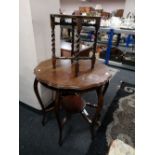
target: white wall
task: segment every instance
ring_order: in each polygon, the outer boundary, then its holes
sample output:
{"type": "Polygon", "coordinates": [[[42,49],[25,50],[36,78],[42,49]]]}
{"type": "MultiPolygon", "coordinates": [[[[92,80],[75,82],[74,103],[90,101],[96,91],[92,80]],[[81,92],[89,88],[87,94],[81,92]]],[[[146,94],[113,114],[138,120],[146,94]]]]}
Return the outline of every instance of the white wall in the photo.
{"type": "Polygon", "coordinates": [[[90,6],[95,7],[97,3],[98,4],[101,4],[103,7],[104,11],[108,11],[109,12],[113,11],[117,9],[124,9],[125,4],[125,0],[92,0],[92,2],[83,2],[79,0],[60,0],[60,4],[63,12],[64,10],[65,12],[70,14],[75,10],[79,10],[77,9],[81,6],[90,6]]]}
{"type": "Polygon", "coordinates": [[[20,101],[24,102],[35,107],[39,109],[40,107],[37,101],[33,92],[33,79],[34,81],[33,69],[36,65],[37,64],[36,49],[33,31],[32,18],[31,13],[29,0],[20,0],[19,10],[20,14],[19,15],[19,24],[20,28],[19,39],[20,40],[19,45],[19,93],[20,101]]]}
{"type": "MultiPolygon", "coordinates": [[[[39,62],[47,58],[50,58],[51,56],[51,37],[50,20],[50,14],[55,13],[59,13],[60,4],[59,0],[30,0],[30,3],[32,15],[32,22],[34,31],[35,41],[37,53],[38,62],[39,62]]],[[[59,34],[60,31],[57,28],[56,35],[57,51],[55,52],[59,53],[57,52],[61,53],[57,50],[60,48],[59,42],[58,40],[60,39],[59,34]]]]}
{"type": "MultiPolygon", "coordinates": [[[[36,66],[39,62],[48,58],[51,58],[51,43],[50,32],[51,34],[50,27],[50,14],[53,13],[58,13],[59,11],[60,5],[59,0],[55,1],[51,0],[20,0],[20,22],[19,20],[20,26],[20,38],[19,36],[20,41],[19,54],[20,52],[19,63],[20,66],[19,71],[20,81],[19,97],[20,101],[21,101],[37,109],[40,109],[40,105],[39,105],[33,90],[33,85],[34,77],[33,71],[36,66]]],[[[40,87],[40,92],[43,99],[44,104],[48,104],[49,101],[51,96],[51,92],[43,87],[40,87]]],[[[56,32],[58,37],[60,33],[58,29],[56,32]]],[[[60,41],[57,41],[57,47],[61,46],[59,45],[60,41]]]]}
{"type": "Polygon", "coordinates": [[[124,14],[124,16],[125,18],[128,13],[129,12],[135,13],[135,0],[126,0],[124,14]]]}

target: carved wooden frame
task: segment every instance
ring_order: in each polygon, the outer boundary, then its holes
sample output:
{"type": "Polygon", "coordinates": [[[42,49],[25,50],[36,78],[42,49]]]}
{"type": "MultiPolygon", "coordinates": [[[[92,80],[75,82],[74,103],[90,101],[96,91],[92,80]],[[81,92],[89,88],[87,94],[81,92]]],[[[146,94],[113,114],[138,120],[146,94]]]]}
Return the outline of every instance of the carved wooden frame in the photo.
{"type": "Polygon", "coordinates": [[[95,52],[96,54],[96,49],[98,33],[99,28],[100,24],[100,17],[81,16],[64,15],[56,14],[55,14],[51,14],[50,17],[51,26],[51,30],[52,54],[52,62],[53,68],[56,68],[56,60],[59,59],[70,59],[71,61],[71,63],[75,63],[75,77],[77,77],[79,72],[79,60],[91,60],[91,69],[93,69],[95,64],[96,59],[95,52]],[[57,57],[55,53],[55,26],[57,25],[65,25],[72,26],[72,38],[71,57],[57,57]],[[92,56],[88,57],[86,57],[80,56],[80,33],[82,29],[82,26],[92,26],[95,28],[94,35],[93,52],[92,56]],[[94,24],[90,24],[84,21],[86,21],[87,20],[94,20],[95,22],[94,24]],[[61,20],[66,18],[71,19],[71,23],[64,22],[64,20],[61,20]],[[77,40],[75,41],[74,37],[75,35],[75,31],[74,33],[75,28],[77,31],[77,40]],[[57,23],[56,18],[59,18],[60,22],[58,22],[57,23]],[[74,46],[76,44],[76,51],[75,53],[74,46]]]}

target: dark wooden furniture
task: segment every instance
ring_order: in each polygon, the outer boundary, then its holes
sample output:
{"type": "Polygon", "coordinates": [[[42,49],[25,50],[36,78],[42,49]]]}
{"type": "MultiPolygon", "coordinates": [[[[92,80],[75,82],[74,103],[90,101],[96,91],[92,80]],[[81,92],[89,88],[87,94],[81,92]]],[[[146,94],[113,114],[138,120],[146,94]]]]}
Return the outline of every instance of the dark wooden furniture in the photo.
{"type": "Polygon", "coordinates": [[[115,14],[116,17],[121,17],[119,18],[123,17],[124,9],[118,9],[115,14]]]}
{"type": "Polygon", "coordinates": [[[79,72],[79,60],[91,60],[91,69],[93,69],[95,64],[96,57],[95,56],[97,41],[98,32],[100,24],[100,17],[81,16],[63,15],[55,14],[51,14],[50,17],[51,24],[51,28],[52,46],[52,64],[53,68],[56,68],[56,63],[57,59],[70,59],[73,64],[73,62],[75,63],[74,72],[74,76],[78,76],[79,72]],[[71,39],[72,44],[71,57],[60,57],[56,56],[55,51],[55,26],[58,25],[68,25],[72,26],[72,41],[71,39]],[[80,33],[82,29],[83,26],[91,26],[95,27],[94,38],[93,48],[92,53],[93,53],[92,56],[88,56],[86,57],[82,56],[81,58],[80,53],[80,33]],[[61,22],[63,21],[67,21],[64,19],[70,19],[70,22],[61,22]],[[94,20],[94,24],[90,24],[89,22],[94,20]],[[75,38],[76,36],[76,40],[75,38]],[[65,20],[62,20],[63,19],[65,20]]]}
{"type": "Polygon", "coordinates": [[[45,117],[45,111],[46,113],[44,106],[43,106],[41,98],[38,92],[38,82],[45,86],[46,87],[52,90],[55,90],[56,94],[56,96],[54,102],[55,104],[54,109],[59,127],[60,134],[59,139],[59,143],[61,146],[62,142],[62,131],[64,124],[71,113],[81,113],[83,117],[87,120],[91,127],[92,138],[93,136],[94,138],[94,128],[99,124],[100,114],[103,106],[104,100],[104,95],[108,87],[109,81],[111,77],[111,75],[108,70],[107,66],[98,60],[97,60],[93,70],[89,67],[92,63],[88,60],[81,60],[79,61],[80,65],[80,70],[78,78],[74,76],[74,64],[69,61],[71,60],[66,60],[60,59],[58,60],[55,68],[52,67],[52,63],[51,59],[50,59],[40,63],[34,70],[35,76],[36,76],[34,84],[34,89],[39,102],[42,108],[44,116],[43,121],[45,117]],[[91,90],[96,90],[96,91],[98,98],[98,102],[93,104],[85,102],[80,95],[91,90]],[[89,106],[95,108],[95,113],[92,119],[91,119],[89,115],[86,111],[85,106],[89,106]],[[60,108],[62,107],[67,111],[69,115],[62,120],[60,118],[60,108]]]}

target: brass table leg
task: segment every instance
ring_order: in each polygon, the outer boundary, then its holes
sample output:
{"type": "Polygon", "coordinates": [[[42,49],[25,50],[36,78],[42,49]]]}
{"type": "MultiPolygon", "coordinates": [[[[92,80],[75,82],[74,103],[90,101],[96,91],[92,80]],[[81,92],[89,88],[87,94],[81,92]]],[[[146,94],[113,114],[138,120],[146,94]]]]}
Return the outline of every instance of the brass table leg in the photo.
{"type": "Polygon", "coordinates": [[[35,77],[34,83],[33,87],[34,85],[34,91],[37,98],[42,109],[43,116],[42,123],[43,127],[45,124],[45,119],[46,113],[45,108],[42,102],[41,98],[39,94],[38,87],[38,82],[39,82],[35,77]]]}
{"type": "Polygon", "coordinates": [[[95,125],[100,124],[99,121],[101,114],[100,115],[104,102],[104,96],[109,84],[109,80],[105,85],[98,88],[96,90],[98,98],[98,105],[97,103],[96,111],[94,117],[92,121],[91,130],[92,139],[93,139],[95,135],[94,136],[94,131],[95,125]]]}

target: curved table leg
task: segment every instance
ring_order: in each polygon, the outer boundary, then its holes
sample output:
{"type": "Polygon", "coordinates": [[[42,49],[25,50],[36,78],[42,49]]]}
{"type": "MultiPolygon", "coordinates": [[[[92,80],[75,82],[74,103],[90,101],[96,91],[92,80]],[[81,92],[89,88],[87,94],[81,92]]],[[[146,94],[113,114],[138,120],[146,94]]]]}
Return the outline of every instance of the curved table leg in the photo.
{"type": "Polygon", "coordinates": [[[101,114],[100,113],[102,109],[104,102],[104,96],[107,89],[109,85],[109,80],[105,85],[98,88],[96,90],[98,98],[98,102],[95,114],[92,122],[91,128],[92,140],[94,137],[94,129],[96,124],[100,124],[99,121],[101,114]]]}
{"type": "Polygon", "coordinates": [[[60,98],[61,96],[60,91],[56,91],[55,105],[55,113],[59,128],[59,141],[58,142],[61,147],[62,144],[62,123],[61,122],[59,113],[60,109],[60,98]]]}
{"type": "Polygon", "coordinates": [[[38,82],[39,82],[35,77],[34,84],[34,91],[37,98],[42,109],[43,116],[42,123],[43,127],[45,124],[45,116],[46,114],[45,109],[40,96],[39,94],[38,87],[38,82]]]}

